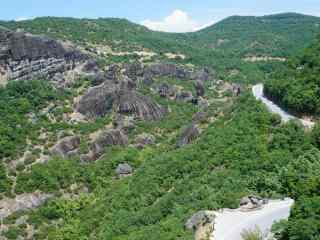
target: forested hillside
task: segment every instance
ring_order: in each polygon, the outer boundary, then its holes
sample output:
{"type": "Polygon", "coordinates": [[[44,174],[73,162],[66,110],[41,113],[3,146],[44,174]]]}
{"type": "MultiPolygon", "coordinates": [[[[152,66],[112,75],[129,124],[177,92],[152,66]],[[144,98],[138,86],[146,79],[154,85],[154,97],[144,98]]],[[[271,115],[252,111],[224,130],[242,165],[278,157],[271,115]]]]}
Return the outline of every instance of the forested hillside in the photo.
{"type": "Polygon", "coordinates": [[[23,29],[28,32],[48,35],[59,39],[68,40],[86,47],[91,50],[105,53],[110,63],[110,58],[115,61],[133,61],[138,58],[136,54],[116,54],[123,52],[145,51],[154,53],[153,60],[162,60],[206,66],[214,68],[222,79],[229,79],[234,81],[251,82],[261,81],[275,68],[290,55],[296,53],[308,44],[320,31],[320,19],[312,16],[288,13],[261,17],[231,17],[212,26],[195,33],[180,34],[157,32],[149,30],[143,26],[132,23],[126,20],[103,18],[95,20],[89,19],[57,18],[50,17],[18,22],[0,22],[0,24],[11,29],[23,29]],[[166,52],[185,56],[171,59],[166,58],[166,52]]]}
{"type": "Polygon", "coordinates": [[[298,121],[282,122],[280,117],[269,112],[265,105],[251,95],[251,83],[265,82],[267,95],[292,111],[317,116],[319,112],[320,43],[316,36],[320,30],[320,18],[296,14],[281,14],[264,17],[231,17],[196,33],[174,34],[151,31],[144,27],[121,19],[82,19],[49,17],[17,22],[0,22],[5,27],[0,30],[0,105],[0,239],[75,240],[194,240],[194,229],[186,228],[186,223],[196,212],[209,210],[215,211],[225,208],[238,209],[244,197],[257,196],[264,201],[289,197],[296,200],[289,219],[273,225],[276,240],[320,240],[320,124],[307,131],[298,121]],[[21,29],[27,32],[49,36],[54,39],[25,34],[21,29]],[[296,57],[307,46],[307,50],[296,57]]]}
{"type": "Polygon", "coordinates": [[[292,58],[285,69],[276,73],[271,81],[266,81],[266,94],[277,102],[284,106],[288,110],[300,115],[314,116],[318,117],[320,110],[320,94],[319,90],[320,86],[319,78],[320,72],[320,37],[318,37],[310,47],[306,48],[300,56],[292,58]]]}

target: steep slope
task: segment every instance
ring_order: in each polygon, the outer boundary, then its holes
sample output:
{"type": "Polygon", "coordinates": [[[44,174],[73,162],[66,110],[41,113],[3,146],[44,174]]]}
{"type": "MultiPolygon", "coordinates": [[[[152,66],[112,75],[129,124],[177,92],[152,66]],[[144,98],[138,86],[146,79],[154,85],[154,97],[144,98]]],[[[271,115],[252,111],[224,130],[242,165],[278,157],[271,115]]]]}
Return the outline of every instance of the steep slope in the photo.
{"type": "Polygon", "coordinates": [[[320,19],[316,17],[292,13],[287,13],[260,17],[246,17],[236,16],[230,17],[212,26],[192,34],[195,38],[195,40],[203,43],[205,47],[210,47],[214,49],[220,50],[233,52],[233,54],[243,56],[262,55],[282,57],[286,57],[291,54],[295,53],[307,45],[310,40],[314,38],[316,33],[319,33],[320,29],[320,19]]]}

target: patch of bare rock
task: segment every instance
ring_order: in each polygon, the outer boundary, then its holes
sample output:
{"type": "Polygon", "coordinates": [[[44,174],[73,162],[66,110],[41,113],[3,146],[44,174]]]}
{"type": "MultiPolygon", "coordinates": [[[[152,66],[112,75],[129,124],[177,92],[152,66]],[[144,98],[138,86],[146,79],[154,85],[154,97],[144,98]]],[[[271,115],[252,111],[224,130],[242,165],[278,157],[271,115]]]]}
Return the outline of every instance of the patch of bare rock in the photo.
{"type": "Polygon", "coordinates": [[[0,221],[2,222],[3,219],[7,217],[16,212],[21,211],[33,209],[38,207],[41,205],[53,195],[49,194],[45,194],[40,192],[34,192],[36,193],[31,193],[19,195],[12,199],[10,198],[5,198],[1,200],[0,201],[0,221]]]}
{"type": "Polygon", "coordinates": [[[51,81],[57,81],[57,84],[63,84],[63,73],[75,69],[80,64],[84,62],[88,59],[88,56],[84,54],[73,46],[42,36],[31,35],[22,31],[17,31],[15,32],[1,27],[0,32],[0,79],[2,84],[5,84],[9,81],[14,80],[25,80],[40,76],[46,78],[50,78],[51,81]]]}

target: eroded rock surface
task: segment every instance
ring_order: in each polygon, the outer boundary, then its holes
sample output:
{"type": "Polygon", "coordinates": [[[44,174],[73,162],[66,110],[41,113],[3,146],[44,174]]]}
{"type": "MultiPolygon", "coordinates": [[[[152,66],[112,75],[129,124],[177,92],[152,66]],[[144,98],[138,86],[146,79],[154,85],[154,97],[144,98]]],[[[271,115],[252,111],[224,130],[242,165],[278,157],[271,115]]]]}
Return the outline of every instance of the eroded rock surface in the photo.
{"type": "Polygon", "coordinates": [[[85,155],[82,155],[81,158],[84,161],[94,161],[101,157],[104,153],[107,147],[114,146],[123,146],[128,145],[128,139],[127,135],[122,132],[121,130],[117,129],[112,129],[101,132],[97,138],[92,142],[89,153],[85,155]]]}
{"type": "Polygon", "coordinates": [[[259,209],[263,207],[263,205],[268,203],[268,201],[258,196],[251,195],[246,197],[245,197],[241,199],[240,204],[240,210],[244,211],[248,211],[255,210],[259,209]]]}
{"type": "Polygon", "coordinates": [[[188,219],[185,225],[185,228],[194,232],[195,236],[195,240],[204,240],[209,239],[210,236],[213,231],[213,227],[215,219],[215,213],[211,211],[200,211],[196,213],[189,219],[188,219]]]}
{"type": "Polygon", "coordinates": [[[57,73],[61,73],[75,68],[78,63],[83,62],[89,58],[80,51],[71,46],[46,37],[33,35],[22,32],[14,32],[4,28],[0,28],[0,65],[2,70],[0,73],[0,79],[4,82],[4,77],[6,81],[15,80],[24,80],[33,78],[37,76],[48,77],[52,77],[57,73]]]}
{"type": "Polygon", "coordinates": [[[116,173],[120,179],[121,178],[131,176],[133,172],[133,169],[129,164],[125,163],[121,163],[123,164],[119,164],[116,170],[116,173]]]}
{"type": "Polygon", "coordinates": [[[78,153],[78,149],[80,145],[80,137],[78,136],[70,136],[62,139],[55,145],[53,147],[51,150],[51,152],[53,155],[57,155],[62,157],[65,158],[69,157],[78,153]]]}
{"type": "Polygon", "coordinates": [[[189,144],[195,140],[200,136],[200,130],[196,124],[192,123],[192,124],[184,129],[177,142],[177,146],[180,147],[182,147],[188,144],[189,144]]]}
{"type": "Polygon", "coordinates": [[[53,196],[49,194],[44,194],[39,192],[35,192],[37,193],[24,194],[16,196],[14,199],[5,198],[1,200],[0,201],[0,220],[2,220],[7,217],[16,212],[21,211],[32,209],[38,207],[43,204],[46,200],[53,196]]]}
{"type": "Polygon", "coordinates": [[[116,98],[117,87],[115,84],[111,83],[104,83],[101,85],[89,88],[76,105],[76,110],[82,114],[90,118],[102,117],[106,115],[108,112],[112,110],[113,104],[116,98]]]}
{"type": "Polygon", "coordinates": [[[146,120],[158,120],[162,118],[163,118],[167,111],[166,109],[162,107],[158,104],[148,97],[142,95],[134,91],[121,91],[119,94],[116,104],[117,111],[118,113],[132,115],[139,119],[146,120]]]}
{"type": "Polygon", "coordinates": [[[135,143],[136,147],[141,148],[142,148],[147,145],[153,145],[155,144],[155,140],[156,140],[154,136],[150,134],[144,133],[139,135],[138,135],[135,140],[135,143]]]}

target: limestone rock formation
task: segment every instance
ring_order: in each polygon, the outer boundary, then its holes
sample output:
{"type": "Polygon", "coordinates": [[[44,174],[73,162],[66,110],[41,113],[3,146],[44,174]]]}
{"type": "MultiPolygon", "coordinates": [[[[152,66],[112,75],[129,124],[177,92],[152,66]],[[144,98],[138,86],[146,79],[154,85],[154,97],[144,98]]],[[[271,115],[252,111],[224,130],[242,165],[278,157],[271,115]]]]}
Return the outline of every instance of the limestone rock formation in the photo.
{"type": "Polygon", "coordinates": [[[118,77],[120,74],[121,69],[118,65],[114,64],[110,66],[109,67],[106,72],[106,77],[107,79],[112,81],[115,82],[117,81],[118,77]]]}
{"type": "Polygon", "coordinates": [[[114,117],[113,122],[113,126],[114,124],[115,128],[119,129],[126,133],[133,129],[134,129],[135,125],[134,117],[133,116],[129,116],[118,114],[117,113],[114,117]]]}
{"type": "Polygon", "coordinates": [[[200,211],[196,213],[189,219],[188,219],[185,225],[185,228],[194,232],[196,240],[204,240],[208,239],[208,237],[213,231],[213,229],[215,218],[216,217],[213,211],[200,211]]]}
{"type": "Polygon", "coordinates": [[[138,77],[142,77],[144,73],[144,70],[142,64],[138,62],[134,62],[136,63],[126,64],[125,67],[125,74],[131,79],[135,81],[136,81],[138,77]]]}
{"type": "Polygon", "coordinates": [[[97,138],[98,139],[94,140],[90,148],[90,152],[86,155],[82,155],[81,158],[84,161],[94,161],[101,157],[103,154],[106,148],[112,146],[123,146],[128,145],[128,138],[121,130],[117,129],[110,129],[112,130],[107,130],[102,132],[97,138]]]}
{"type": "Polygon", "coordinates": [[[194,84],[196,91],[197,97],[203,97],[205,94],[205,88],[203,82],[199,81],[196,81],[194,84]]]}
{"type": "Polygon", "coordinates": [[[112,83],[106,82],[101,85],[89,88],[84,95],[83,95],[78,103],[76,103],[76,110],[82,114],[90,118],[103,117],[107,113],[112,110],[113,104],[116,98],[117,85],[116,87],[116,85],[112,83]]]}
{"type": "Polygon", "coordinates": [[[192,124],[184,129],[177,142],[177,146],[180,147],[182,147],[190,143],[199,137],[200,133],[200,131],[197,125],[193,123],[192,124]]]}
{"type": "Polygon", "coordinates": [[[21,80],[30,79],[37,76],[47,77],[51,77],[60,72],[63,72],[74,69],[77,64],[78,63],[86,61],[88,57],[80,51],[75,48],[52,39],[41,36],[37,36],[21,32],[14,32],[0,27],[0,65],[2,70],[0,73],[0,79],[6,78],[6,81],[13,80],[21,80]]]}
{"type": "Polygon", "coordinates": [[[242,198],[240,202],[240,210],[243,211],[250,211],[259,209],[263,207],[263,205],[267,203],[267,200],[264,199],[258,196],[250,195],[249,196],[242,198]]]}
{"type": "Polygon", "coordinates": [[[168,97],[169,93],[169,88],[170,88],[168,84],[165,83],[161,84],[158,88],[158,92],[160,96],[164,98],[168,97]]]}
{"type": "Polygon", "coordinates": [[[119,164],[116,170],[116,174],[117,174],[119,178],[127,177],[131,175],[132,175],[133,171],[133,169],[130,165],[126,163],[121,163],[123,164],[119,164]]]}
{"type": "Polygon", "coordinates": [[[210,73],[209,69],[205,68],[200,70],[199,70],[193,73],[192,74],[191,78],[195,80],[197,80],[203,82],[208,81],[210,78],[210,73]]]}
{"type": "Polygon", "coordinates": [[[155,143],[155,137],[153,135],[145,133],[138,135],[135,140],[135,143],[136,147],[141,148],[142,148],[147,145],[154,145],[155,143]]]}
{"type": "Polygon", "coordinates": [[[181,79],[188,79],[191,77],[190,73],[191,72],[187,70],[174,64],[157,63],[159,64],[154,64],[145,68],[144,73],[145,74],[149,76],[158,76],[165,77],[163,76],[170,77],[181,79]]]}
{"type": "Polygon", "coordinates": [[[188,102],[193,102],[194,98],[192,92],[190,91],[181,91],[176,95],[176,99],[181,101],[188,102]]]}
{"type": "Polygon", "coordinates": [[[53,155],[57,155],[62,157],[65,158],[69,157],[77,153],[80,145],[80,137],[78,136],[70,136],[62,139],[55,145],[52,147],[51,152],[53,155]]]}
{"type": "Polygon", "coordinates": [[[146,120],[158,120],[162,118],[166,114],[167,110],[156,103],[149,98],[145,96],[141,95],[134,91],[121,91],[118,95],[117,103],[116,104],[117,112],[123,114],[132,115],[139,119],[146,120]]]}
{"type": "Polygon", "coordinates": [[[76,110],[82,114],[90,118],[102,117],[104,116],[113,109],[120,114],[131,115],[139,119],[146,120],[157,120],[163,117],[166,113],[166,109],[162,107],[149,98],[138,93],[135,89],[135,83],[128,77],[119,78],[120,82],[116,83],[109,81],[107,81],[98,86],[89,88],[76,104],[76,110]]]}
{"type": "Polygon", "coordinates": [[[41,205],[48,199],[53,196],[49,194],[45,194],[38,192],[34,192],[36,193],[33,193],[18,195],[13,199],[5,198],[1,200],[0,201],[0,223],[5,218],[16,212],[21,211],[23,211],[33,209],[41,205]]]}

